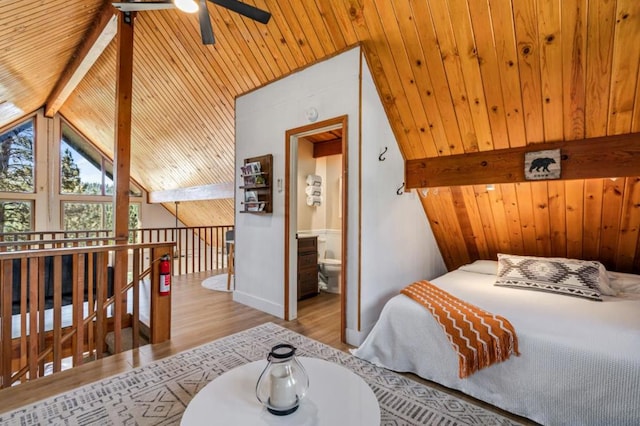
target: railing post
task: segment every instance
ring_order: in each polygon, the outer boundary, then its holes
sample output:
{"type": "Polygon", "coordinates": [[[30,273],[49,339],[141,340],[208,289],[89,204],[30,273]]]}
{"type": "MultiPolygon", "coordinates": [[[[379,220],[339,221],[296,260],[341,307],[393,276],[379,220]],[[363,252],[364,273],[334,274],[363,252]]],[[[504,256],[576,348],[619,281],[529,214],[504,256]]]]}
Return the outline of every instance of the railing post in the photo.
{"type": "MultiPolygon", "coordinates": [[[[159,266],[161,257],[167,255],[172,259],[172,253],[171,246],[162,246],[152,248],[151,286],[150,329],[152,344],[163,342],[170,339],[171,333],[171,292],[167,295],[160,295],[160,279],[159,266]]],[[[173,270],[170,275],[174,275],[173,270]]]]}

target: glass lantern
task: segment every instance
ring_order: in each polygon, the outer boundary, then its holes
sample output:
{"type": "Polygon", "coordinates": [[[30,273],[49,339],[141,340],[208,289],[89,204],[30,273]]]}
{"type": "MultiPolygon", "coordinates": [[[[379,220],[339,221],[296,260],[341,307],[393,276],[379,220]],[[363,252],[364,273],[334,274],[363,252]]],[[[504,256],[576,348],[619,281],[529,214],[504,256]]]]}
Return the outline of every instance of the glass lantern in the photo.
{"type": "Polygon", "coordinates": [[[296,411],[301,401],[305,396],[309,386],[309,381],[307,373],[295,356],[296,348],[289,344],[280,344],[273,347],[267,358],[268,363],[260,376],[256,385],[256,395],[258,400],[273,414],[281,416],[287,415],[296,411]]]}

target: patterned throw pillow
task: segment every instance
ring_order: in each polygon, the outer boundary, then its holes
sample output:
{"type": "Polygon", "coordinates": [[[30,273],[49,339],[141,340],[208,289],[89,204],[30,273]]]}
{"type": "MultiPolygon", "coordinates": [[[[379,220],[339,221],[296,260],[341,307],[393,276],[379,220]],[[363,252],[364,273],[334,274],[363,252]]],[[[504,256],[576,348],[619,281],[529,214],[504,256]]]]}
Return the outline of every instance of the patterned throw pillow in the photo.
{"type": "Polygon", "coordinates": [[[596,261],[588,261],[558,258],[547,258],[498,254],[498,270],[496,286],[501,286],[537,290],[584,298],[598,301],[602,301],[599,285],[599,273],[600,263],[596,261]]]}

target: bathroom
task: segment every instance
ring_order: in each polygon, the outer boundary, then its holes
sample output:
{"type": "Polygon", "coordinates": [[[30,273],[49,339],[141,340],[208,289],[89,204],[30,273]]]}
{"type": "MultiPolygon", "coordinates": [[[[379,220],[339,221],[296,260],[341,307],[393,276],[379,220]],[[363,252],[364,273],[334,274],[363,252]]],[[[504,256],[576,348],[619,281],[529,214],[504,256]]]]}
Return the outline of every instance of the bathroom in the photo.
{"type": "Polygon", "coordinates": [[[341,140],[341,131],[336,136],[336,131],[331,131],[298,139],[298,151],[297,184],[298,191],[297,220],[297,230],[299,236],[317,236],[318,266],[318,280],[319,290],[325,292],[339,294],[341,290],[342,230],[342,182],[341,178],[342,160],[341,150],[336,148],[325,150],[319,148],[331,146],[331,140],[341,140]]]}

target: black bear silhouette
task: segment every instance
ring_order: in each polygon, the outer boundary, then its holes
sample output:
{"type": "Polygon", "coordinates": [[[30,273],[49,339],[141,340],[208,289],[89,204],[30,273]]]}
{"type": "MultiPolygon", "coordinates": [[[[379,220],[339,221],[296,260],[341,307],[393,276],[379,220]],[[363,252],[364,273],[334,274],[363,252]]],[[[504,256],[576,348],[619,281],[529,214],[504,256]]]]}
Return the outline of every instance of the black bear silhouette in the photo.
{"type": "Polygon", "coordinates": [[[531,172],[535,169],[536,172],[540,172],[540,168],[544,172],[549,172],[548,166],[557,162],[552,158],[544,157],[540,157],[542,158],[537,158],[533,160],[530,167],[529,172],[531,172]]]}

